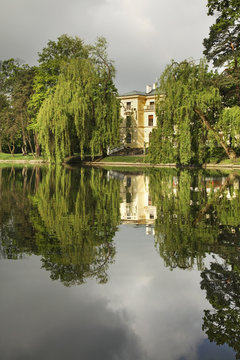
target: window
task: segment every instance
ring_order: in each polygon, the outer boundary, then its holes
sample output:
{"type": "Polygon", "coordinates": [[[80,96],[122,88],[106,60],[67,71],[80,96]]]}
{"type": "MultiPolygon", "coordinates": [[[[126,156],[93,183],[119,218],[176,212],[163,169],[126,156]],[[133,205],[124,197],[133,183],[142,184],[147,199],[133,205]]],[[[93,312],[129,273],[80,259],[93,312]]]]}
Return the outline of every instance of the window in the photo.
{"type": "Polygon", "coordinates": [[[126,110],[131,110],[131,102],[127,102],[126,105],[126,110]]]}
{"type": "Polygon", "coordinates": [[[150,104],[150,110],[154,110],[154,101],[151,101],[150,104]]]}
{"type": "Polygon", "coordinates": [[[148,115],[148,126],[153,126],[153,115],[148,115]]]}
{"type": "Polygon", "coordinates": [[[132,138],[131,140],[131,135],[129,132],[126,137],[126,143],[129,143],[127,144],[131,143],[132,138]]]}

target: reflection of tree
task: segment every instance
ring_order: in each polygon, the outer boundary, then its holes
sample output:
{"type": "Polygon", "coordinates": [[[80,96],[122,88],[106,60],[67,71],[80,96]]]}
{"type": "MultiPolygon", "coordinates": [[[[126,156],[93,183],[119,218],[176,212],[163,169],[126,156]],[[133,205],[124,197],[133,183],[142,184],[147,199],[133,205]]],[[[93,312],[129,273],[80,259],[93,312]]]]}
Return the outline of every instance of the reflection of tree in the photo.
{"type": "Polygon", "coordinates": [[[204,270],[201,275],[202,279],[201,284],[201,288],[206,290],[207,298],[213,307],[213,310],[204,310],[204,319],[203,328],[206,332],[210,341],[214,341],[219,345],[226,343],[236,351],[236,359],[240,359],[240,274],[238,271],[234,271],[231,267],[226,264],[212,263],[209,269],[204,270]]]}
{"type": "Polygon", "coordinates": [[[8,169],[0,170],[0,224],[1,256],[15,259],[20,258],[24,254],[32,254],[41,255],[43,268],[51,272],[51,279],[59,279],[66,285],[83,283],[89,277],[95,278],[102,283],[106,282],[108,277],[107,273],[108,265],[113,262],[115,251],[113,240],[119,221],[119,205],[120,201],[119,182],[115,179],[108,180],[103,171],[92,169],[84,169],[72,171],[61,168],[43,170],[32,168],[34,169],[8,169]]]}
{"type": "Polygon", "coordinates": [[[21,258],[23,254],[30,254],[36,251],[33,239],[34,237],[34,230],[29,218],[29,214],[31,207],[31,202],[29,201],[28,194],[35,192],[39,179],[40,171],[39,167],[27,168],[28,167],[20,168],[11,167],[13,168],[0,168],[0,247],[0,255],[5,258],[12,259],[21,258]]]}
{"type": "Polygon", "coordinates": [[[203,171],[189,171],[166,170],[150,172],[150,189],[153,202],[157,207],[157,219],[155,223],[156,243],[157,248],[166,265],[172,269],[176,267],[185,268],[191,268],[196,261],[199,268],[203,269],[203,259],[206,253],[213,252],[218,253],[226,236],[238,233],[240,213],[239,190],[239,180],[232,175],[222,184],[223,179],[221,175],[217,174],[213,177],[207,177],[203,171]],[[232,181],[236,182],[235,186],[232,181]]]}
{"type": "Polygon", "coordinates": [[[106,282],[108,265],[112,262],[115,254],[115,248],[112,241],[119,222],[119,184],[114,178],[108,181],[103,171],[93,169],[89,170],[71,171],[61,168],[57,168],[48,172],[39,187],[38,191],[32,200],[37,206],[41,218],[32,216],[32,221],[37,232],[36,239],[38,250],[42,257],[43,267],[51,272],[51,279],[59,279],[66,285],[83,283],[86,278],[93,277],[97,278],[100,283],[106,282]]]}
{"type": "MultiPolygon", "coordinates": [[[[197,172],[169,170],[168,172],[157,172],[150,175],[150,188],[153,204],[157,206],[157,219],[155,223],[156,243],[157,248],[166,265],[172,269],[176,267],[185,268],[191,268],[196,260],[199,268],[202,268],[202,260],[209,245],[214,243],[216,231],[214,225],[209,233],[207,229],[207,223],[198,224],[198,226],[194,227],[195,218],[197,213],[207,197],[206,190],[202,181],[202,172],[197,172]]],[[[213,216],[211,215],[207,222],[213,224],[213,216]]]]}

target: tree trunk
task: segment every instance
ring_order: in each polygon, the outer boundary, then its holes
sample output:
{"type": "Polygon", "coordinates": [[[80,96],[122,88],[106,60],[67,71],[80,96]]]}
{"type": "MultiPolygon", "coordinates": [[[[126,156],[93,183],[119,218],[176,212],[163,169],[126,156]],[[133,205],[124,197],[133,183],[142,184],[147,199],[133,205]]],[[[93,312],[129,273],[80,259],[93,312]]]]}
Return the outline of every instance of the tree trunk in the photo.
{"type": "Polygon", "coordinates": [[[223,140],[221,135],[215,130],[213,128],[209,122],[206,118],[202,111],[196,108],[194,108],[194,112],[197,114],[198,114],[206,128],[212,132],[214,136],[218,143],[222,146],[226,153],[230,160],[231,159],[235,159],[236,157],[236,153],[230,148],[229,148],[223,140]]]}
{"type": "Polygon", "coordinates": [[[28,133],[27,140],[31,150],[31,152],[34,158],[35,156],[33,148],[29,134],[28,133]]]}
{"type": "Polygon", "coordinates": [[[14,143],[11,148],[11,146],[8,142],[8,147],[10,152],[13,157],[14,155],[15,147],[14,143]]]}
{"type": "Polygon", "coordinates": [[[40,155],[40,146],[38,142],[38,137],[36,133],[34,135],[35,151],[37,157],[41,156],[40,155]]]}

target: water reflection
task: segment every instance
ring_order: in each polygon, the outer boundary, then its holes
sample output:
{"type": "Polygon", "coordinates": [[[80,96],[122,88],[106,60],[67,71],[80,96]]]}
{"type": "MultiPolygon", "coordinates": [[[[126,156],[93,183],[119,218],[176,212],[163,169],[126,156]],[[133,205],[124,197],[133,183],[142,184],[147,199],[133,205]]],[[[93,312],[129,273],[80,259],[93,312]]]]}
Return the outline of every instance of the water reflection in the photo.
{"type": "MultiPolygon", "coordinates": [[[[87,283],[91,279],[106,285],[111,311],[103,304],[103,299],[94,302],[94,306],[88,306],[88,297],[84,298],[84,307],[97,318],[99,314],[97,309],[118,324],[117,331],[122,337],[126,350],[118,349],[123,354],[119,358],[126,358],[126,352],[135,358],[158,359],[160,336],[163,340],[161,346],[168,343],[169,331],[165,334],[159,323],[164,323],[178,335],[171,341],[177,345],[170,354],[168,349],[162,350],[165,359],[189,358],[208,358],[200,354],[210,344],[199,340],[202,327],[209,339],[219,345],[228,344],[236,351],[236,358],[240,358],[240,304],[239,300],[240,276],[240,178],[238,173],[225,174],[213,172],[164,169],[142,172],[89,169],[35,168],[0,168],[0,251],[2,259],[21,259],[33,254],[41,257],[41,266],[49,273],[52,280],[58,280],[66,286],[87,283]],[[158,259],[164,261],[164,270],[142,240],[130,250],[130,239],[143,237],[143,231],[153,239],[151,247],[158,259]],[[116,243],[119,229],[127,251],[118,244],[122,257],[118,264],[111,266],[117,259],[116,243]],[[194,337],[193,342],[197,344],[194,351],[187,346],[187,340],[181,333],[183,328],[194,337]],[[201,293],[207,296],[202,310],[193,306],[189,299],[194,296],[194,305],[198,302],[201,293]],[[125,270],[129,285],[120,284],[119,277],[125,270]],[[130,320],[121,307],[123,303],[135,318],[130,320]],[[109,284],[108,279],[115,279],[115,284],[109,284]],[[131,348],[129,340],[135,344],[137,348],[131,348]],[[113,310],[121,308],[120,315],[113,310]],[[170,314],[177,305],[178,311],[170,314]],[[126,267],[126,258],[131,266],[126,267]],[[114,269],[118,270],[118,274],[114,276],[114,269]],[[141,254],[141,261],[135,258],[141,254]],[[175,297],[181,294],[176,303],[175,297]],[[179,337],[183,340],[180,346],[179,337]],[[175,324],[177,318],[180,325],[175,324]],[[195,291],[189,292],[189,287],[195,291]]],[[[101,317],[99,328],[112,328],[101,317]]],[[[113,351],[109,347],[107,357],[111,358],[113,351]]],[[[76,328],[82,331],[77,320],[76,328]]],[[[83,343],[88,344],[86,336],[83,343]]]]}
{"type": "Polygon", "coordinates": [[[108,180],[103,172],[94,170],[84,170],[68,171],[62,168],[52,169],[45,171],[40,182],[39,177],[40,168],[29,171],[25,170],[23,177],[21,169],[1,169],[1,178],[2,197],[0,213],[2,217],[1,226],[1,253],[3,257],[16,258],[21,257],[24,253],[42,255],[42,267],[49,271],[53,280],[59,279],[66,285],[81,284],[88,278],[94,277],[101,283],[105,283],[108,278],[107,271],[109,264],[113,262],[115,251],[113,240],[119,221],[119,182],[108,180]]]}

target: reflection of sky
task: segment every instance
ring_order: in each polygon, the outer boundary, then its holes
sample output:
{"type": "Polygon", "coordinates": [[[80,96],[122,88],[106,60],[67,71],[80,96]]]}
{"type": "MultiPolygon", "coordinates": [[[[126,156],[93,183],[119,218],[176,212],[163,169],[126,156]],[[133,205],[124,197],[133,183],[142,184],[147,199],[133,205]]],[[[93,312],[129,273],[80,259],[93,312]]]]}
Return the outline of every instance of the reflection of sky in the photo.
{"type": "Polygon", "coordinates": [[[117,254],[113,265],[109,269],[110,280],[106,285],[97,285],[94,279],[81,286],[67,288],[57,281],[51,281],[48,272],[40,269],[41,264],[38,258],[33,256],[26,260],[16,261],[1,260],[0,265],[0,281],[1,285],[0,312],[1,319],[0,326],[1,335],[0,339],[1,359],[76,359],[133,360],[142,360],[219,359],[233,359],[234,357],[228,347],[219,348],[209,342],[201,329],[202,324],[203,310],[209,307],[205,294],[200,288],[200,275],[198,271],[177,270],[171,271],[164,267],[162,260],[154,249],[154,238],[146,237],[144,227],[138,228],[122,225],[115,238],[117,254]]]}

